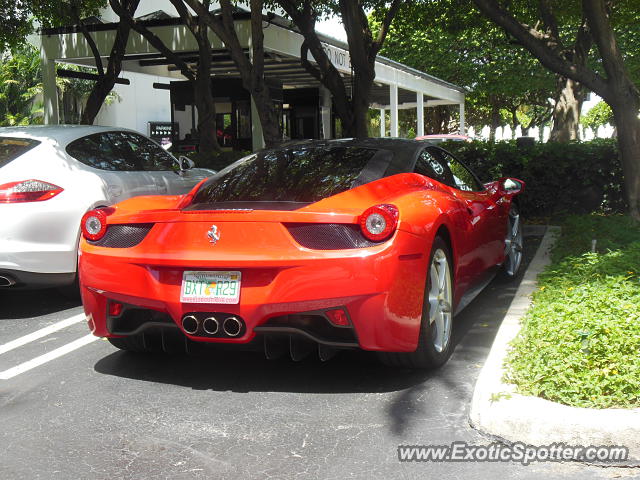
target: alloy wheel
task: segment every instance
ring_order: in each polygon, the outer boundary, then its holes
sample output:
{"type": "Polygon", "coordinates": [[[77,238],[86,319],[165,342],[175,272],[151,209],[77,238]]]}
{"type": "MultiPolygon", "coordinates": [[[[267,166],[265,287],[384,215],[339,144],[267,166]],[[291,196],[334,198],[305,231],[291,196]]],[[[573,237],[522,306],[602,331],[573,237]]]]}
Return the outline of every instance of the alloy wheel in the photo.
{"type": "Polygon", "coordinates": [[[523,244],[523,239],[520,218],[520,216],[516,208],[512,207],[509,213],[507,235],[505,241],[505,270],[508,276],[513,276],[517,275],[522,260],[523,244]]]}
{"type": "Polygon", "coordinates": [[[447,348],[450,340],[452,320],[452,287],[451,276],[448,259],[445,253],[442,249],[437,249],[433,255],[430,270],[429,309],[429,320],[431,327],[431,337],[434,347],[437,352],[441,352],[447,348]]]}

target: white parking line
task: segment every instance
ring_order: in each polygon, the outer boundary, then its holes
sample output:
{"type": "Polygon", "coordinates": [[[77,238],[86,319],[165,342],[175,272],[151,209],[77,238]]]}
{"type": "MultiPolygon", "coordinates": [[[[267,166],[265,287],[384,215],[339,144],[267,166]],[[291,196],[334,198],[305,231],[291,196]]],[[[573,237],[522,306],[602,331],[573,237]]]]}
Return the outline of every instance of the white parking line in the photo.
{"type": "Polygon", "coordinates": [[[0,354],[2,354],[41,338],[59,330],[63,329],[69,326],[80,322],[86,319],[85,313],[82,313],[56,323],[19,338],[0,346],[0,354]]]}
{"type": "Polygon", "coordinates": [[[92,334],[89,334],[72,342],[47,353],[32,359],[2,372],[0,372],[0,380],[6,380],[37,367],[73,351],[94,341],[100,339],[92,334]]]}

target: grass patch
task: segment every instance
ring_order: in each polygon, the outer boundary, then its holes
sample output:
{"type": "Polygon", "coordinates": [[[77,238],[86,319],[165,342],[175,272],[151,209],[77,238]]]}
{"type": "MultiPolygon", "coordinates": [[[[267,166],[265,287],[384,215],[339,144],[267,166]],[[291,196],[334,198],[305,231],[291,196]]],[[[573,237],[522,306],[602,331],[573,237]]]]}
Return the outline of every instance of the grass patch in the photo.
{"type": "Polygon", "coordinates": [[[552,264],[538,277],[539,287],[534,294],[532,307],[523,320],[523,327],[512,344],[512,349],[507,357],[505,379],[517,385],[518,393],[537,396],[571,406],[599,408],[629,408],[640,407],[640,227],[627,216],[584,215],[568,217],[564,223],[562,233],[552,253],[552,264]],[[592,239],[597,239],[597,252],[591,252],[592,239]]]}

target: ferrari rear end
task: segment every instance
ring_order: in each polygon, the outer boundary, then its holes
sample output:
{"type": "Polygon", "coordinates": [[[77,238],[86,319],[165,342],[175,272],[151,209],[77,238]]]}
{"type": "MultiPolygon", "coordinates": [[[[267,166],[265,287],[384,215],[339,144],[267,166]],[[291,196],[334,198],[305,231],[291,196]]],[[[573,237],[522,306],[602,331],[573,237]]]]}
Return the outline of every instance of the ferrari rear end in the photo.
{"type": "Polygon", "coordinates": [[[428,240],[403,219],[402,202],[407,189],[416,188],[420,182],[413,173],[384,177],[384,153],[379,150],[346,146],[338,148],[319,147],[272,152],[244,159],[222,171],[182,197],[138,197],[109,208],[87,212],[82,222],[83,235],[79,267],[83,303],[91,329],[96,336],[107,337],[118,347],[143,351],[165,346],[168,337],[190,346],[192,342],[264,345],[269,358],[288,352],[297,360],[318,347],[322,359],[341,347],[396,352],[416,350],[423,304],[428,240]]]}

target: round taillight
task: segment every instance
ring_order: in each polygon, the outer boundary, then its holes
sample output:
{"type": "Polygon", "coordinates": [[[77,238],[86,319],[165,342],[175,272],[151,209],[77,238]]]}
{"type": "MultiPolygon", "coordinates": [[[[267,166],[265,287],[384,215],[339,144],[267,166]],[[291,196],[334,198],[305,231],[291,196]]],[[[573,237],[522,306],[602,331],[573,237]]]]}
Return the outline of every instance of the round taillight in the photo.
{"type": "Polygon", "coordinates": [[[81,224],[82,233],[85,238],[92,241],[96,241],[103,237],[107,229],[106,214],[103,210],[97,209],[89,211],[82,217],[81,224]]]}
{"type": "Polygon", "coordinates": [[[369,208],[361,215],[359,223],[363,234],[366,238],[372,241],[381,241],[386,239],[391,236],[396,229],[398,221],[399,212],[396,206],[389,204],[381,204],[369,208]]]}

